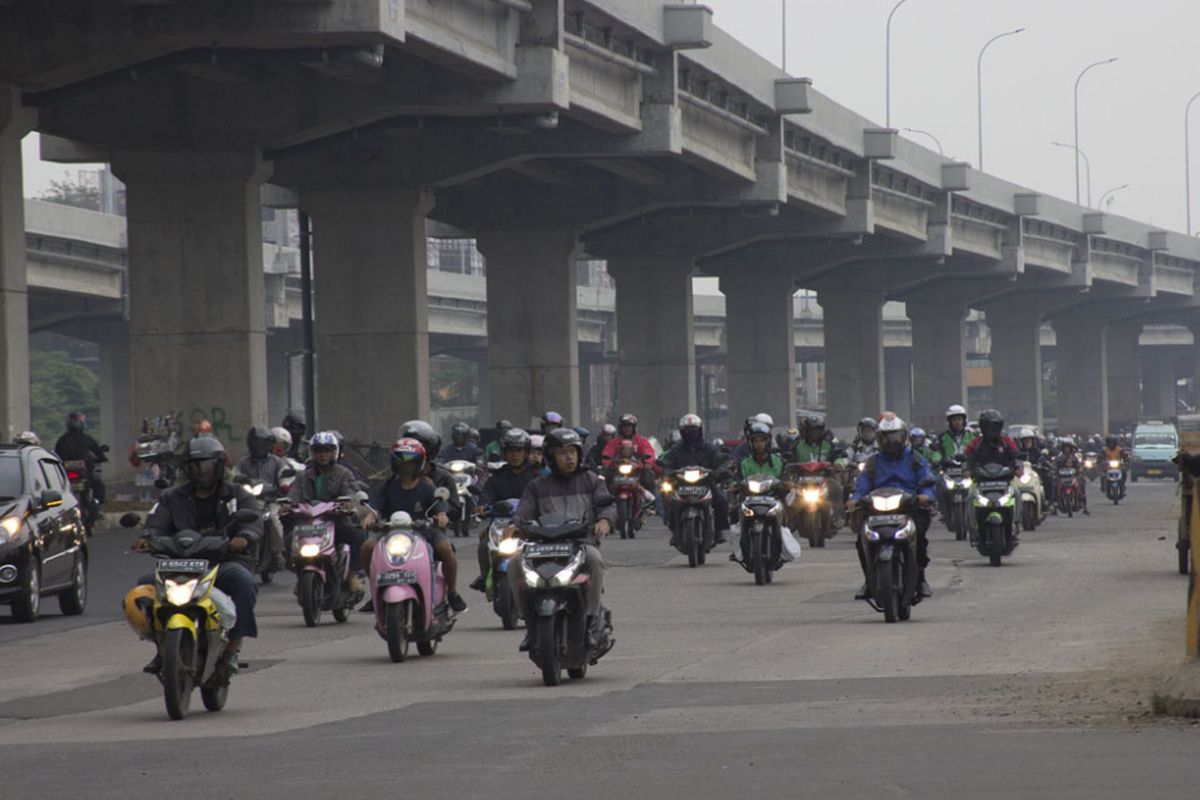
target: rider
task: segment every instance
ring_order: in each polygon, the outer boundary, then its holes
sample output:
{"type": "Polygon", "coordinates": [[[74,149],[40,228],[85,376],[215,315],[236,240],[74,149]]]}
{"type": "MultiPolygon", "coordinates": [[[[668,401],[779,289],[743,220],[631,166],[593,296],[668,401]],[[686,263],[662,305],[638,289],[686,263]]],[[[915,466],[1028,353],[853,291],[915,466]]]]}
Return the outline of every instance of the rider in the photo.
{"type": "MultiPolygon", "coordinates": [[[[681,441],[658,460],[658,464],[672,471],[694,466],[704,467],[712,472],[712,502],[716,531],[716,544],[728,541],[729,527],[729,516],[728,499],[717,477],[726,461],[719,447],[704,440],[703,422],[699,416],[688,413],[681,418],[678,425],[681,441]]],[[[672,541],[675,534],[672,530],[672,541]]]]}
{"type": "MultiPolygon", "coordinates": [[[[364,527],[370,529],[377,520],[387,521],[397,512],[407,512],[413,520],[431,517],[435,523],[433,527],[424,529],[425,538],[434,549],[435,559],[441,562],[450,605],[457,612],[465,611],[466,605],[456,592],[457,562],[451,542],[445,532],[450,521],[443,504],[435,495],[435,484],[425,475],[426,451],[420,441],[412,438],[401,438],[393,444],[390,453],[391,475],[380,487],[370,502],[371,509],[363,520],[364,527]]],[[[361,562],[370,566],[372,549],[379,537],[373,534],[361,546],[361,562]]]]}
{"type": "Polygon", "coordinates": [[[772,452],[771,429],[764,423],[756,421],[750,425],[747,437],[751,452],[746,458],[735,464],[735,472],[740,482],[754,475],[767,475],[780,479],[786,460],[777,452],[772,452]]]}
{"type": "MultiPolygon", "coordinates": [[[[514,427],[505,432],[501,440],[504,466],[492,473],[480,491],[480,504],[486,507],[505,500],[519,500],[527,487],[539,474],[530,461],[531,437],[525,430],[514,427]]],[[[471,584],[471,588],[485,592],[487,574],[490,570],[490,554],[488,548],[488,527],[481,529],[477,555],[481,575],[471,584]]]]}
{"type": "MultiPolygon", "coordinates": [[[[867,465],[858,475],[856,484],[847,508],[848,512],[855,513],[858,506],[873,490],[881,488],[898,488],[916,496],[917,506],[911,512],[917,535],[917,557],[920,570],[919,595],[924,598],[932,597],[932,590],[926,579],[925,572],[930,560],[927,534],[931,519],[929,508],[933,503],[935,482],[928,460],[908,447],[908,430],[904,420],[888,411],[878,428],[878,451],[868,458],[867,465]]],[[[855,599],[865,600],[869,593],[867,561],[861,538],[856,536],[855,542],[865,580],[855,599]]],[[[852,528],[859,530],[862,518],[859,514],[852,528]]]]}
{"type": "Polygon", "coordinates": [[[1124,489],[1127,479],[1129,456],[1128,452],[1122,447],[1118,440],[1117,436],[1109,434],[1105,439],[1103,451],[1103,457],[1106,463],[1110,461],[1117,461],[1121,464],[1122,472],[1122,495],[1124,495],[1124,489]]]}
{"type": "MultiPolygon", "coordinates": [[[[286,461],[273,453],[274,435],[264,426],[259,425],[251,428],[247,433],[246,442],[248,453],[237,463],[234,472],[254,483],[262,484],[262,491],[258,496],[263,503],[269,502],[279,497],[283,470],[289,467],[286,461]]],[[[272,514],[273,523],[266,532],[277,570],[283,567],[283,532],[272,514]]]]}
{"type": "Polygon", "coordinates": [[[548,475],[550,470],[546,463],[545,454],[543,450],[543,446],[545,437],[540,434],[531,435],[531,446],[529,458],[531,467],[535,469],[539,475],[548,475]]]}
{"type": "Polygon", "coordinates": [[[512,423],[506,419],[502,419],[497,421],[494,427],[496,434],[496,438],[487,445],[484,451],[484,460],[489,463],[494,463],[503,460],[502,444],[501,442],[505,432],[514,427],[512,423]]]}
{"type": "Polygon", "coordinates": [[[755,423],[765,424],[770,429],[774,429],[774,421],[771,415],[765,412],[761,412],[746,419],[743,428],[743,439],[733,450],[730,456],[731,464],[735,466],[751,454],[751,446],[749,442],[749,436],[751,428],[755,423]]]}
{"type": "MultiPolygon", "coordinates": [[[[558,428],[546,435],[544,447],[552,468],[551,474],[537,478],[526,487],[514,516],[514,527],[518,528],[538,519],[544,514],[564,514],[581,520],[590,514],[596,515],[593,532],[598,541],[607,536],[616,517],[616,511],[610,494],[603,480],[593,472],[582,467],[583,450],[579,435],[570,429],[558,428]]],[[[598,547],[586,543],[584,572],[589,575],[587,594],[588,636],[590,646],[601,645],[611,618],[601,604],[604,564],[598,547]]],[[[533,620],[527,620],[527,634],[520,646],[522,653],[529,649],[529,630],[533,620]]],[[[516,570],[512,570],[510,576],[516,590],[516,570]]]]}
{"type": "Polygon", "coordinates": [[[73,411],[66,416],[66,432],[57,440],[54,450],[62,461],[81,461],[85,462],[94,501],[97,506],[102,506],[106,498],[106,487],[96,471],[96,466],[108,460],[100,444],[85,432],[87,417],[83,412],[73,411]]]}
{"type": "Polygon", "coordinates": [[[601,426],[596,442],[589,450],[584,460],[587,466],[593,468],[599,468],[603,462],[603,453],[607,444],[615,438],[617,432],[616,427],[608,423],[601,426]]]}
{"type": "MultiPolygon", "coordinates": [[[[187,446],[183,468],[186,482],[164,490],[148,517],[142,536],[134,542],[131,549],[141,551],[149,549],[150,540],[156,537],[172,536],[183,529],[209,535],[223,534],[229,537],[228,552],[222,556],[215,583],[216,587],[230,596],[236,606],[236,623],[230,631],[226,651],[229,669],[236,670],[243,637],[257,637],[255,614],[256,587],[252,572],[254,547],[262,533],[261,516],[257,513],[252,521],[232,523],[234,512],[243,509],[261,512],[260,503],[246,488],[223,480],[226,454],[222,444],[215,436],[207,435],[191,439],[187,446]]],[[[161,657],[157,656],[143,668],[145,672],[156,674],[161,670],[161,657]]],[[[139,579],[139,585],[154,584],[153,574],[139,579]]]]}
{"type": "Polygon", "coordinates": [[[941,461],[941,455],[927,440],[927,435],[924,429],[915,426],[910,433],[910,445],[914,452],[918,453],[928,461],[932,467],[941,461]]]}
{"type": "Polygon", "coordinates": [[[967,412],[962,405],[955,404],[950,406],[946,412],[946,416],[948,428],[939,438],[938,442],[943,458],[947,460],[963,454],[970,443],[977,437],[967,426],[967,412]]]}
{"type": "MultiPolygon", "coordinates": [[[[290,499],[297,504],[310,504],[322,502],[336,502],[339,498],[355,494],[359,488],[353,473],[337,461],[338,449],[337,438],[332,432],[323,431],[314,434],[309,443],[310,458],[290,491],[290,499]]],[[[351,592],[361,591],[363,586],[358,576],[362,569],[360,557],[360,547],[366,535],[361,526],[347,515],[339,514],[335,519],[335,543],[339,546],[348,545],[350,549],[351,570],[347,586],[351,592]]],[[[284,520],[285,529],[289,534],[295,524],[293,516],[289,515],[284,520]]]]}
{"type": "Polygon", "coordinates": [[[616,456],[624,440],[633,441],[635,457],[643,463],[644,468],[639,473],[642,486],[648,491],[654,491],[654,475],[653,462],[656,456],[653,446],[648,439],[637,432],[638,420],[636,416],[630,413],[625,413],[620,419],[617,426],[617,436],[607,443],[601,457],[601,463],[605,468],[609,467],[616,456]]]}
{"type": "Polygon", "coordinates": [[[474,464],[482,459],[483,454],[479,447],[469,440],[471,427],[466,423],[461,421],[454,424],[451,429],[451,445],[443,449],[437,458],[438,462],[443,464],[456,460],[465,460],[474,464]]]}
{"type": "Polygon", "coordinates": [[[856,426],[856,436],[850,445],[848,454],[851,462],[863,461],[877,450],[876,442],[878,427],[878,422],[873,417],[863,417],[856,426]]]}
{"type": "MultiPolygon", "coordinates": [[[[1087,504],[1086,488],[1088,481],[1082,476],[1082,460],[1078,446],[1072,438],[1064,437],[1060,442],[1059,453],[1054,462],[1056,471],[1060,469],[1076,469],[1076,482],[1083,514],[1091,516],[1087,504]]],[[[1057,507],[1053,507],[1052,513],[1057,514],[1057,507]]]]}
{"type": "Polygon", "coordinates": [[[786,459],[791,459],[798,445],[802,439],[801,431],[797,428],[789,428],[786,431],[776,434],[776,446],[786,459]]]}
{"type": "MultiPolygon", "coordinates": [[[[837,468],[828,474],[827,485],[830,498],[845,499],[845,489],[837,477],[837,472],[846,467],[847,457],[843,444],[827,429],[824,416],[817,414],[811,414],[802,419],[802,437],[796,445],[792,454],[793,460],[798,463],[828,463],[837,468]]],[[[841,517],[840,503],[834,503],[834,522],[840,525],[841,517]]]]}
{"type": "Polygon", "coordinates": [[[545,411],[540,420],[540,433],[544,436],[555,430],[564,428],[566,424],[564,418],[560,413],[553,411],[545,411]]]}
{"type": "Polygon", "coordinates": [[[1054,504],[1054,481],[1049,465],[1049,452],[1037,436],[1036,431],[1031,425],[1017,431],[1019,435],[1016,439],[1018,447],[1018,459],[1030,464],[1039,477],[1046,503],[1054,504]]]}
{"type": "Polygon", "coordinates": [[[288,431],[293,442],[288,453],[289,457],[300,462],[304,462],[303,444],[307,427],[303,411],[291,410],[285,414],[280,426],[288,431]]]}
{"type": "Polygon", "coordinates": [[[449,494],[448,512],[451,522],[458,522],[465,511],[458,499],[458,489],[452,473],[436,461],[442,446],[442,438],[428,422],[421,420],[410,420],[402,425],[399,430],[398,438],[412,438],[420,442],[425,449],[426,457],[424,475],[430,479],[436,488],[445,488],[449,494]]]}

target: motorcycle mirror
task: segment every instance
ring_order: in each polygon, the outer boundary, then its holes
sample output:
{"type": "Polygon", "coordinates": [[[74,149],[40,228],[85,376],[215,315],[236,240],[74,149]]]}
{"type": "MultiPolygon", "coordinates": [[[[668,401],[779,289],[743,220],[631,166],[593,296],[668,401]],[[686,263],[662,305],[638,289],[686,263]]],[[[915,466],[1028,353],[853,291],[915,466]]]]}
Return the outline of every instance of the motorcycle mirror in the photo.
{"type": "Polygon", "coordinates": [[[139,526],[142,522],[140,515],[133,512],[128,512],[120,517],[119,522],[120,526],[126,528],[134,528],[139,526]]]}
{"type": "Polygon", "coordinates": [[[353,495],[353,500],[363,505],[369,499],[367,493],[360,490],[353,495]]]}
{"type": "Polygon", "coordinates": [[[450,498],[450,494],[449,490],[445,487],[438,487],[435,491],[434,495],[437,500],[445,501],[450,498]]]}
{"type": "Polygon", "coordinates": [[[472,484],[467,487],[467,490],[470,494],[475,495],[481,494],[481,488],[476,484],[472,484]]]}
{"type": "Polygon", "coordinates": [[[171,488],[171,482],[164,478],[154,478],[154,488],[159,490],[171,488]]]}

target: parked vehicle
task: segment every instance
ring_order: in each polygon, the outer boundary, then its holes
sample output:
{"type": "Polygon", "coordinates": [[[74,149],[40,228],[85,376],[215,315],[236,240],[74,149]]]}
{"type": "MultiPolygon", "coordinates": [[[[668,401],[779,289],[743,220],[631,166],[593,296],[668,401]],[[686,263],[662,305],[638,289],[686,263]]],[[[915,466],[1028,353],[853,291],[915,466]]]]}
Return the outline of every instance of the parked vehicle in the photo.
{"type": "Polygon", "coordinates": [[[89,557],[89,546],[80,503],[70,490],[65,469],[58,457],[42,447],[27,445],[2,445],[0,449],[0,604],[9,604],[13,618],[21,622],[33,622],[39,617],[42,597],[57,596],[60,609],[64,615],[81,615],[86,607],[89,557]]]}
{"type": "Polygon", "coordinates": [[[912,607],[921,601],[918,595],[920,570],[915,551],[916,527],[911,513],[916,501],[914,496],[896,488],[882,488],[874,491],[867,497],[865,522],[860,533],[867,563],[868,602],[876,610],[884,614],[885,622],[892,623],[909,619],[912,607]]]}

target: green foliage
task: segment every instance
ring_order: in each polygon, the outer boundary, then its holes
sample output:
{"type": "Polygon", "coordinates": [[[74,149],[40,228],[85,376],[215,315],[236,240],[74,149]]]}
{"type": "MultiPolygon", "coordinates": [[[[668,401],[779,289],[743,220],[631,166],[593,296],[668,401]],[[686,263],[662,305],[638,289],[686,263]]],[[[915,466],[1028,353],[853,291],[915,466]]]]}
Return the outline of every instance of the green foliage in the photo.
{"type": "Polygon", "coordinates": [[[432,408],[454,408],[475,405],[478,401],[478,369],[476,363],[447,356],[439,356],[431,360],[431,370],[430,379],[432,408]]]}
{"type": "Polygon", "coordinates": [[[52,180],[49,187],[38,199],[74,207],[99,211],[101,207],[101,198],[99,189],[92,187],[77,184],[68,180],[52,180]]]}
{"type": "Polygon", "coordinates": [[[31,351],[31,397],[33,429],[49,447],[64,429],[66,415],[73,410],[83,411],[88,417],[88,427],[94,436],[99,429],[99,379],[95,372],[84,366],[74,363],[65,351],[31,351]]]}

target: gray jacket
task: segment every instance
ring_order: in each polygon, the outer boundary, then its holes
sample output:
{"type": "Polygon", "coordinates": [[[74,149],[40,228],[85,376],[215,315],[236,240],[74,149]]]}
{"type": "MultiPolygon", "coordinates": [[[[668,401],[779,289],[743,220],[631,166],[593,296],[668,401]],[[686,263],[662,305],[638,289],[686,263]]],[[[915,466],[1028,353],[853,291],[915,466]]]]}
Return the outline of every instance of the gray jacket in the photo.
{"type": "Polygon", "coordinates": [[[583,468],[568,476],[561,476],[555,473],[537,478],[526,487],[515,514],[514,522],[518,524],[530,522],[549,514],[564,514],[573,519],[583,519],[588,512],[595,509],[597,521],[603,518],[611,524],[616,521],[617,512],[605,482],[594,473],[583,468]]]}
{"type": "Polygon", "coordinates": [[[361,488],[353,473],[343,465],[334,462],[323,476],[321,490],[318,495],[316,483],[318,476],[316,465],[310,460],[289,493],[292,501],[298,503],[332,502],[343,496],[352,496],[361,488]]]}

